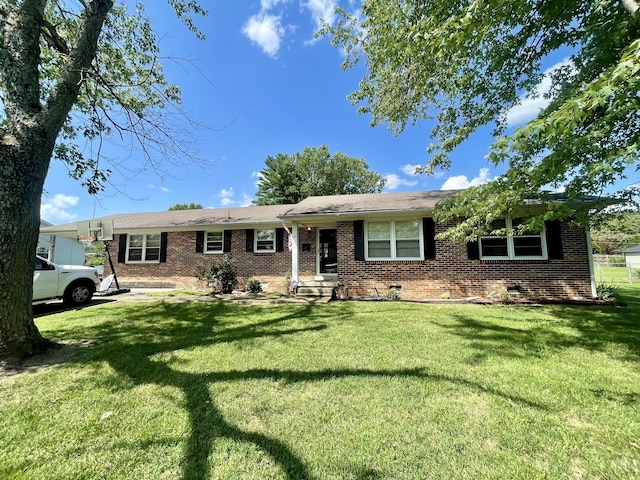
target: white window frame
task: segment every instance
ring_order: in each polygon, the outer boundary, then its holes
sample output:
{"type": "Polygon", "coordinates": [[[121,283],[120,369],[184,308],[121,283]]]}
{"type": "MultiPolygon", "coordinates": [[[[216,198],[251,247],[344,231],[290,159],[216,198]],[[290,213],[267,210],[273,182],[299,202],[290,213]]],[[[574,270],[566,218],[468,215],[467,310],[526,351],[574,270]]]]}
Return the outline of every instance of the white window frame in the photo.
{"type": "Polygon", "coordinates": [[[272,253],[276,252],[276,229],[274,228],[269,229],[267,228],[263,229],[254,229],[254,253],[272,253]],[[259,239],[259,232],[272,232],[272,239],[270,240],[259,239]],[[258,249],[258,242],[266,242],[271,241],[271,248],[266,249],[264,248],[258,249]]]}
{"type": "MultiPolygon", "coordinates": [[[[405,220],[397,220],[397,222],[417,222],[418,228],[418,232],[419,256],[415,257],[397,257],[397,250],[396,225],[396,220],[373,220],[365,223],[364,234],[365,232],[365,260],[376,261],[394,260],[398,261],[413,260],[424,260],[424,241],[423,224],[422,219],[407,219],[405,220]],[[389,240],[390,244],[390,257],[373,257],[369,256],[369,223],[385,223],[389,225],[390,231],[390,236],[389,240]]],[[[417,239],[408,239],[412,241],[417,239]]]]}
{"type": "MultiPolygon", "coordinates": [[[[548,252],[546,242],[546,237],[544,227],[543,230],[536,234],[508,235],[503,236],[495,235],[486,235],[479,237],[479,241],[478,243],[480,259],[483,260],[548,260],[548,252]],[[520,238],[539,238],[541,247],[541,255],[516,256],[515,241],[520,238]],[[495,240],[496,238],[505,239],[507,248],[507,256],[501,256],[483,255],[483,240],[491,239],[495,240]]],[[[505,220],[505,227],[507,231],[512,231],[513,227],[513,219],[508,217],[503,220],[505,220]]]]}
{"type": "Polygon", "coordinates": [[[139,233],[127,235],[126,262],[128,264],[140,264],[144,263],[153,264],[160,263],[160,259],[162,248],[162,237],[161,233],[154,233],[151,232],[147,233],[139,233]],[[141,260],[130,260],[131,243],[132,237],[142,236],[142,247],[132,247],[136,249],[142,248],[141,260]],[[147,247],[148,236],[159,236],[159,242],[158,247],[147,247]],[[157,248],[159,258],[150,260],[146,259],[148,249],[152,249],[157,248]]]}
{"type": "Polygon", "coordinates": [[[204,237],[204,253],[209,254],[224,254],[224,233],[223,229],[218,231],[206,231],[204,237]],[[220,242],[220,249],[209,249],[209,241],[210,243],[209,236],[211,234],[220,234],[220,240],[211,240],[211,242],[220,242]]]}

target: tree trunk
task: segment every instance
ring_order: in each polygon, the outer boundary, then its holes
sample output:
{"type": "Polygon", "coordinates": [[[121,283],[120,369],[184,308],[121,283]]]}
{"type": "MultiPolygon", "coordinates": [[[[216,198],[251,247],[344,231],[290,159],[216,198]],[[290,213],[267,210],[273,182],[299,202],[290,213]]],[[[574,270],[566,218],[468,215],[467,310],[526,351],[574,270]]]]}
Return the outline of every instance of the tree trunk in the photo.
{"type": "Polygon", "coordinates": [[[40,221],[40,203],[45,177],[48,169],[51,153],[50,142],[38,135],[38,129],[33,129],[30,134],[20,140],[18,145],[11,145],[11,138],[5,135],[0,142],[0,358],[21,358],[40,352],[52,344],[41,336],[33,320],[32,300],[34,257],[38,241],[40,221]]]}

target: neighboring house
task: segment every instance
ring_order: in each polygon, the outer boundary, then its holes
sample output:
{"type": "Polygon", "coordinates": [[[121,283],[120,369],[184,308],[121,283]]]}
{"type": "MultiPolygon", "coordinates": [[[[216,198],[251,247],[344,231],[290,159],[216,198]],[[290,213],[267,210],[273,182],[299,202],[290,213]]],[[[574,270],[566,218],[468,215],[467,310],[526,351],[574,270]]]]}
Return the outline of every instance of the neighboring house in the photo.
{"type": "Polygon", "coordinates": [[[76,237],[70,238],[63,236],[57,236],[52,234],[42,233],[42,229],[53,225],[49,222],[41,221],[41,232],[39,236],[36,254],[55,263],[62,265],[85,265],[85,250],[83,245],[77,241],[76,237]]]}
{"type": "MultiPolygon", "coordinates": [[[[436,203],[456,192],[450,191],[422,191],[403,193],[388,193],[310,197],[295,205],[260,206],[113,215],[96,220],[113,220],[115,238],[110,247],[118,279],[125,286],[171,286],[179,288],[193,288],[200,285],[194,276],[197,267],[228,253],[235,259],[240,280],[256,279],[269,284],[269,290],[285,290],[290,280],[301,282],[320,278],[335,281],[342,296],[357,297],[383,295],[391,288],[396,288],[403,299],[455,298],[485,295],[504,287],[530,297],[565,299],[587,298],[595,295],[589,233],[567,222],[547,222],[543,231],[510,237],[484,236],[466,245],[435,238],[450,226],[435,223],[432,215],[436,203]]],[[[42,229],[58,235],[78,235],[76,222],[42,229]]],[[[499,226],[515,227],[518,218],[505,218],[499,226]]],[[[542,208],[537,202],[532,201],[522,210],[542,208]]]]}
{"type": "Polygon", "coordinates": [[[638,245],[627,249],[623,251],[626,265],[631,268],[640,268],[640,245],[638,245]]]}

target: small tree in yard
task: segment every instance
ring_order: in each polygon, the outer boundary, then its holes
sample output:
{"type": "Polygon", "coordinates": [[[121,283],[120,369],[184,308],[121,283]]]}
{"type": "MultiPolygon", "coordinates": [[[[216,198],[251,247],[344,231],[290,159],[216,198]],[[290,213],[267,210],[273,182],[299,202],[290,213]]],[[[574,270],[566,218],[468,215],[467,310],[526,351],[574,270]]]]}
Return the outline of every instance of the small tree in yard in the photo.
{"type": "MultiPolygon", "coordinates": [[[[45,180],[52,157],[66,163],[72,177],[80,180],[90,193],[100,193],[108,179],[109,171],[103,164],[109,159],[100,154],[86,153],[94,150],[79,147],[117,133],[119,142],[139,146],[146,164],[135,168],[157,167],[152,157],[165,158],[168,152],[178,162],[184,157],[183,142],[177,142],[165,111],[180,112],[180,90],[166,81],[158,57],[159,51],[156,38],[140,5],[131,14],[124,5],[115,6],[113,0],[0,0],[0,358],[25,357],[46,349],[51,344],[41,336],[33,320],[32,303],[33,265],[40,225],[40,203],[45,180]]],[[[203,37],[194,26],[190,14],[206,14],[194,1],[168,0],[179,18],[198,36],[203,37]]],[[[131,170],[132,164],[123,165],[114,160],[119,168],[131,170]]]]}
{"type": "Polygon", "coordinates": [[[238,283],[237,276],[237,271],[234,260],[229,255],[224,255],[220,262],[213,260],[209,266],[198,266],[196,270],[196,277],[201,280],[206,281],[208,285],[213,287],[214,291],[226,294],[231,293],[238,283]]]}

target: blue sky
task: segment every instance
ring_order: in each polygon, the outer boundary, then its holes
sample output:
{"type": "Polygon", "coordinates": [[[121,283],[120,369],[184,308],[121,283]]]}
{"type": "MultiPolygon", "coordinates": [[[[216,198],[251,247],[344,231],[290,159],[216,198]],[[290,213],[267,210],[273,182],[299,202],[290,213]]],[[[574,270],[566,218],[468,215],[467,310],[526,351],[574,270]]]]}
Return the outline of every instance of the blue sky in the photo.
{"type": "MultiPolygon", "coordinates": [[[[325,39],[312,39],[322,17],[330,21],[337,5],[353,12],[359,2],[344,0],[264,0],[201,2],[209,11],[209,15],[196,21],[208,39],[200,42],[180,24],[164,2],[148,2],[147,11],[161,40],[160,47],[164,56],[189,60],[165,62],[168,79],[182,88],[185,112],[211,129],[198,132],[197,153],[206,163],[175,166],[165,162],[163,174],[149,172],[133,176],[116,173],[110,178],[116,186],[97,196],[89,196],[78,183],[68,177],[66,167],[53,161],[45,186],[41,212],[43,219],[56,224],[120,213],[163,211],[177,203],[199,202],[206,208],[247,206],[255,198],[257,177],[267,157],[280,153],[291,154],[312,147],[327,145],[332,153],[340,152],[366,161],[371,169],[387,177],[386,191],[434,190],[444,188],[463,188],[486,181],[500,174],[484,159],[491,141],[488,127],[477,133],[452,155],[453,167],[434,176],[414,175],[415,166],[428,162],[427,148],[432,125],[426,123],[409,128],[396,138],[384,126],[370,127],[370,117],[359,114],[345,97],[355,89],[364,72],[362,65],[347,71],[341,71],[342,54],[325,39]]],[[[532,118],[541,106],[533,102],[527,102],[510,113],[514,125],[532,118]]],[[[134,165],[141,153],[111,146],[109,153],[134,165]]]]}

